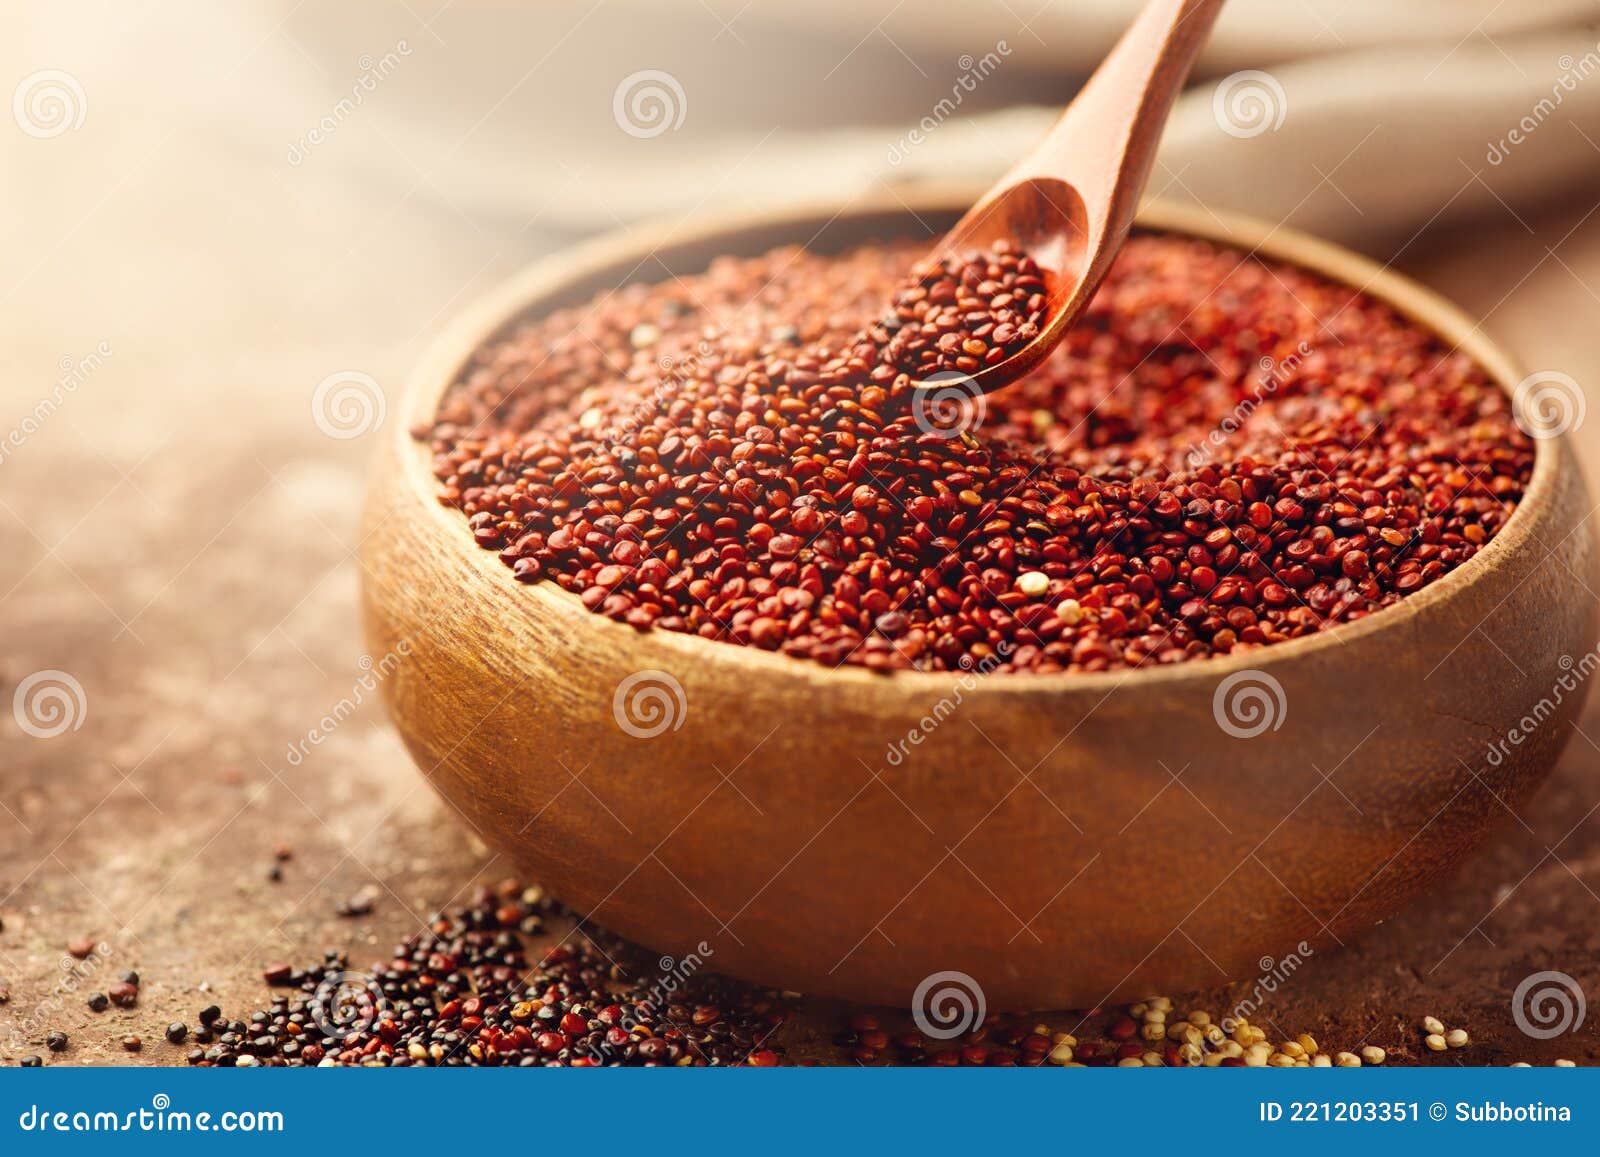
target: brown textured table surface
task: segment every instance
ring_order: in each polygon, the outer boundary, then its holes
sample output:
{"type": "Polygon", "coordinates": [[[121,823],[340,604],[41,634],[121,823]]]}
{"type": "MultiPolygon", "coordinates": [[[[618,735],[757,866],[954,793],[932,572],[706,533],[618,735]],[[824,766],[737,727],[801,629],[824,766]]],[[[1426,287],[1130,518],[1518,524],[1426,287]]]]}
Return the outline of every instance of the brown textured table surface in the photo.
{"type": "MultiPolygon", "coordinates": [[[[279,159],[235,155],[225,135],[197,142],[101,88],[92,120],[70,139],[43,141],[6,133],[0,324],[0,428],[16,431],[0,464],[0,692],[43,670],[68,672],[85,693],[79,728],[50,738],[31,737],[0,711],[0,986],[0,1062],[40,1052],[46,1031],[67,1031],[72,1045],[49,1063],[179,1062],[159,1029],[213,1001],[243,1013],[267,997],[259,969],[271,959],[313,960],[329,945],[375,960],[433,909],[503,871],[425,787],[371,700],[300,760],[288,753],[361,679],[354,548],[366,444],[321,433],[310,412],[316,384],[343,370],[369,374],[392,396],[439,317],[555,243],[533,223],[467,219],[419,184],[402,190],[308,162],[290,178],[279,159]],[[132,967],[144,978],[138,1008],[91,1014],[83,997],[132,967]],[[81,981],[61,968],[67,942],[84,937],[106,942],[110,954],[81,981]],[[370,916],[340,918],[337,902],[368,886],[378,895],[370,916]],[[277,845],[293,846],[280,883],[267,879],[277,845]],[[131,1030],[148,1042],[135,1058],[117,1044],[131,1030]]],[[[1472,1031],[1474,1045],[1426,1061],[1467,1064],[1600,1059],[1596,1020],[1552,1041],[1531,1040],[1512,1025],[1511,992],[1528,973],[1556,968],[1600,996],[1600,702],[1592,704],[1547,790],[1438,893],[1339,951],[1320,952],[1265,1001],[1255,1019],[1290,1034],[1309,1030],[1330,1049],[1372,1042],[1416,1058],[1418,1018],[1427,1012],[1472,1031]]],[[[1406,250],[1400,266],[1460,300],[1532,368],[1560,368],[1583,382],[1600,381],[1600,336],[1592,322],[1600,265],[1600,224],[1581,203],[1525,224],[1511,218],[1458,235],[1434,233],[1406,250]]],[[[794,1056],[829,1057],[839,1009],[806,1005],[784,1038],[794,1056]]],[[[1591,474],[1600,472],[1600,423],[1591,419],[1577,437],[1591,474]]],[[[1225,1012],[1241,993],[1217,991],[1179,1002],[1225,1012]]]]}

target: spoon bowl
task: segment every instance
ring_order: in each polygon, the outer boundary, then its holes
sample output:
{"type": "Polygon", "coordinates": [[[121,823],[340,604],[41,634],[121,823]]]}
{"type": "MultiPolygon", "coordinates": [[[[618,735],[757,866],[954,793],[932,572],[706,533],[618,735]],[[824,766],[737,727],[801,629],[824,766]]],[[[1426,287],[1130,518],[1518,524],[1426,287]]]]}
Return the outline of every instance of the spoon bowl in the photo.
{"type": "MultiPolygon", "coordinates": [[[[966,376],[979,393],[988,393],[1025,375],[1046,360],[1093,295],[1099,280],[1089,278],[1090,224],[1087,206],[1075,187],[1058,178],[1037,176],[1004,187],[980,213],[968,213],[940,243],[937,254],[962,254],[989,250],[997,241],[1013,243],[1047,271],[1047,303],[1039,335],[1002,362],[966,376]]],[[[946,386],[946,382],[923,382],[918,387],[929,391],[946,386]]]]}
{"type": "MultiPolygon", "coordinates": [[[[593,921],[676,958],[695,952],[709,970],[810,993],[907,1007],[950,973],[970,979],[991,1009],[1082,1007],[1259,976],[1272,962],[1341,944],[1434,885],[1534,791],[1568,738],[1582,695],[1566,693],[1538,727],[1506,739],[1566,671],[1557,661],[1593,647],[1594,608],[1581,583],[1594,566],[1583,484],[1563,438],[1540,440],[1527,495],[1501,533],[1471,561],[1393,607],[1325,632],[1242,655],[1117,674],[988,677],[838,669],[664,631],[639,632],[584,610],[578,598],[546,582],[524,587],[436,497],[428,449],[410,438],[480,345],[519,320],[588,299],[643,269],[690,275],[721,255],[753,255],[787,242],[833,252],[870,239],[919,238],[958,219],[973,188],[693,222],[670,231],[643,226],[539,263],[447,327],[410,381],[398,420],[386,426],[365,515],[363,608],[371,655],[403,655],[382,685],[396,726],[429,781],[480,837],[593,921]]],[[[1467,317],[1419,286],[1335,246],[1242,218],[1156,205],[1142,213],[1140,227],[1215,240],[1308,268],[1382,299],[1477,360],[1508,391],[1522,375],[1467,317]]]]}
{"type": "MultiPolygon", "coordinates": [[[[964,378],[959,387],[971,394],[982,394],[1015,381],[1043,363],[1091,300],[1129,232],[1169,112],[1223,5],[1223,0],[1148,0],[1144,8],[1041,142],[977,200],[934,249],[934,256],[958,260],[1002,240],[1016,245],[1046,270],[1049,289],[1039,333],[1011,355],[964,378]]],[[[947,394],[952,385],[950,372],[917,384],[926,397],[947,394]]]]}

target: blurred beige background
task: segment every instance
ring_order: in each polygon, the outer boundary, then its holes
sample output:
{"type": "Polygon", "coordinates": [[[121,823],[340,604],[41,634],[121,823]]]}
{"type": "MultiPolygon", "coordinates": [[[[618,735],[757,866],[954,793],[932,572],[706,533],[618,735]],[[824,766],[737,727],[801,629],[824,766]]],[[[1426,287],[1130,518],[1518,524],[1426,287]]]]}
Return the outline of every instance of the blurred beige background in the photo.
{"type": "MultiPolygon", "coordinates": [[[[368,374],[389,401],[441,320],[522,264],[583,233],[789,196],[847,197],[930,179],[992,174],[1032,140],[1127,18],[1133,4],[984,0],[905,3],[572,2],[66,2],[0,5],[0,172],[0,441],[0,692],[40,670],[67,671],[85,690],[80,726],[47,740],[25,735],[0,711],[0,977],[13,993],[0,1059],[36,1050],[43,1023],[21,1013],[55,1001],[49,1027],[88,1024],[81,999],[61,997],[56,961],[67,938],[103,937],[146,976],[145,1013],[111,1014],[144,1026],[194,1011],[200,981],[236,1007],[258,998],[260,964],[345,943],[385,945],[482,873],[505,870],[428,793],[372,704],[299,765],[284,754],[359,679],[357,528],[366,440],[327,435],[312,414],[317,384],[341,372],[368,374]],[[681,90],[676,128],[618,119],[618,85],[645,70],[667,73],[681,90]],[[357,926],[332,918],[333,901],[369,884],[382,893],[377,914],[357,926]],[[297,850],[283,885],[265,882],[272,847],[286,840],[297,850]],[[936,124],[896,162],[895,146],[927,117],[936,124]],[[962,82],[991,54],[1001,61],[969,89],[962,82]]],[[[1454,296],[1531,369],[1561,370],[1591,391],[1600,386],[1600,4],[1235,0],[1172,127],[1153,190],[1261,214],[1345,240],[1454,296]],[[1264,107],[1219,110],[1215,89],[1248,69],[1264,107]]],[[[1447,954],[1461,1005],[1500,1000],[1488,976],[1529,952],[1517,931],[1592,958],[1600,837],[1587,826],[1595,748],[1578,737],[1539,814],[1476,867],[1448,906],[1326,968],[1335,988],[1375,967],[1409,985],[1385,953],[1447,954]],[[1568,872],[1535,870],[1559,837],[1568,872]]],[[[1600,474],[1600,398],[1577,436],[1592,480],[1600,474]]],[[[121,1058],[99,1030],[78,1035],[70,1059],[121,1058]]],[[[1311,989],[1288,999],[1350,1007],[1311,989]]]]}

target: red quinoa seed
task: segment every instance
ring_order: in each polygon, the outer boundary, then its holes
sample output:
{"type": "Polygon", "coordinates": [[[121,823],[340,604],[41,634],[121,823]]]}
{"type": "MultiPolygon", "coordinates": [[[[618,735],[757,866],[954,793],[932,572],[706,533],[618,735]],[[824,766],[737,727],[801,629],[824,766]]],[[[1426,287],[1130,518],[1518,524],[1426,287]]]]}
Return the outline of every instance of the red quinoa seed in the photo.
{"type": "Polygon", "coordinates": [[[1479,365],[1381,302],[1308,272],[1181,236],[1132,237],[1083,318],[1043,368],[983,401],[982,423],[949,430],[925,420],[914,385],[932,375],[970,373],[1020,347],[1039,324],[1048,275],[1007,249],[937,265],[916,262],[908,247],[868,246],[834,258],[786,248],[755,259],[719,259],[703,275],[632,287],[515,327],[477,351],[427,429],[442,501],[463,511],[475,542],[498,551],[519,582],[553,581],[611,619],[819,661],[886,669],[1102,672],[1252,650],[1367,616],[1451,572],[1493,539],[1521,498],[1533,465],[1533,444],[1512,422],[1509,400],[1479,365]]]}

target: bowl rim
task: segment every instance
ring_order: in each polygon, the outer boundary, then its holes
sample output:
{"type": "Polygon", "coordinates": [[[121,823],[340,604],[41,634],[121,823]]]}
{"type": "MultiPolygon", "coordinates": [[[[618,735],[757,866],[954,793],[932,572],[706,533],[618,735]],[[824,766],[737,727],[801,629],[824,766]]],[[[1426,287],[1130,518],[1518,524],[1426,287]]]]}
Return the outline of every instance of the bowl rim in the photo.
{"type": "MultiPolygon", "coordinates": [[[[425,520],[486,583],[497,613],[564,617],[578,630],[625,632],[644,666],[678,666],[715,661],[766,679],[781,674],[819,688],[855,685],[922,693],[972,672],[901,670],[883,673],[852,665],[831,668],[791,656],[670,631],[641,631],[585,610],[577,596],[550,583],[515,584],[496,553],[475,545],[458,511],[438,501],[429,445],[413,437],[412,430],[431,423],[439,401],[472,355],[486,342],[580,279],[637,259],[622,283],[630,283],[656,253],[791,225],[848,218],[961,212],[983,189],[964,181],[865,195],[847,201],[796,199],[753,210],[701,210],[685,218],[650,220],[569,246],[529,264],[449,319],[408,376],[399,408],[402,419],[384,433],[409,495],[426,509],[425,520]]],[[[1398,627],[1454,599],[1530,537],[1534,511],[1544,508],[1555,488],[1566,435],[1534,439],[1534,465],[1522,499],[1502,530],[1467,563],[1411,595],[1353,622],[1250,651],[1196,661],[1102,672],[1021,673],[1011,678],[981,678],[984,689],[1010,695],[1074,692],[1108,695],[1131,679],[1150,686],[1187,682],[1209,683],[1243,670],[1268,670],[1398,627]]],[[[1155,198],[1142,203],[1134,228],[1202,239],[1307,270],[1378,299],[1478,362],[1516,407],[1515,387],[1523,377],[1514,360],[1484,333],[1479,323],[1443,296],[1366,256],[1292,228],[1236,212],[1155,198]]]]}

